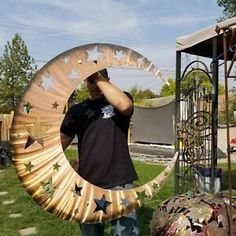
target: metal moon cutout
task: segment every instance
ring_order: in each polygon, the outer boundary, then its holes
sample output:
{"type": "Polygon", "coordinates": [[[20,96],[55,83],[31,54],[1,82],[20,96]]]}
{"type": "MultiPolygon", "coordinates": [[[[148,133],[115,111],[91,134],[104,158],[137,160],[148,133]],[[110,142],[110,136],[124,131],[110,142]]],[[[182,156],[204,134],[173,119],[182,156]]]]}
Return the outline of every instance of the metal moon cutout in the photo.
{"type": "Polygon", "coordinates": [[[160,186],[172,171],[177,155],[174,156],[172,160],[162,173],[151,181],[141,186],[127,190],[111,190],[100,188],[91,184],[78,175],[70,165],[65,156],[61,146],[60,137],[60,126],[63,119],[63,110],[72,92],[90,75],[104,68],[115,67],[126,67],[139,68],[151,72],[157,76],[159,71],[147,58],[132,50],[124,47],[108,44],[89,44],[72,49],[61,54],[56,57],[44,66],[36,75],[27,88],[16,110],[11,131],[11,142],[13,149],[13,159],[17,174],[21,180],[25,189],[39,205],[46,210],[57,216],[67,220],[82,222],[99,222],[116,218],[128,213],[137,208],[159,191],[160,186]]]}

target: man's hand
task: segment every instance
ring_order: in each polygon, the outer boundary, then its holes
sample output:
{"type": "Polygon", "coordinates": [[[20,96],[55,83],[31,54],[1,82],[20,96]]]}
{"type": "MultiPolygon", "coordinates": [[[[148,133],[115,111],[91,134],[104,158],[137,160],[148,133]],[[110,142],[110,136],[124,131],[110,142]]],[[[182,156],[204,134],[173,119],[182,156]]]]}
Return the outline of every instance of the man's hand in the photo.
{"type": "Polygon", "coordinates": [[[101,91],[109,103],[114,107],[122,114],[127,116],[131,114],[133,110],[133,103],[127,95],[121,90],[117,87],[111,83],[110,83],[108,79],[104,77],[99,73],[96,78],[95,82],[98,87],[101,91]]]}

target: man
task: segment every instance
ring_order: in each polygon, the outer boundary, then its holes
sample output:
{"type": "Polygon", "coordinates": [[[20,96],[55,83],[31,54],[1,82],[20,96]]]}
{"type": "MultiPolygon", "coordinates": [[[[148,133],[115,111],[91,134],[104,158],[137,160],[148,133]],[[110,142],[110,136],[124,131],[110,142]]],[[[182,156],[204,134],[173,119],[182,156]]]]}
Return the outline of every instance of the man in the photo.
{"type": "MultiPolygon", "coordinates": [[[[69,109],[61,126],[61,140],[64,151],[71,142],[76,134],[78,138],[79,166],[78,171],[79,175],[91,183],[100,187],[112,189],[131,188],[133,181],[137,179],[137,175],[130,157],[127,140],[130,118],[133,112],[133,104],[131,95],[123,92],[109,81],[107,70],[104,69],[88,77],[85,82],[90,96],[90,98],[79,104],[75,104],[69,109]]],[[[135,211],[131,214],[112,221],[112,228],[114,235],[138,235],[136,216],[135,211]]],[[[103,236],[104,224],[98,223],[96,224],[81,224],[81,231],[83,236],[103,236]]]]}

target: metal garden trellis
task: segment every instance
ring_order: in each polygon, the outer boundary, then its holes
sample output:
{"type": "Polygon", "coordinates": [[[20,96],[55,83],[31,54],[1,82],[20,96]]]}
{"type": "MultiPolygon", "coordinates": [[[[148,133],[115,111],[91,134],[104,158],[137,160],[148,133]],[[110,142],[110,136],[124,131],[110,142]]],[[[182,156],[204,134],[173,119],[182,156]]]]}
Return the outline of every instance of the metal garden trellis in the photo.
{"type": "MultiPolygon", "coordinates": [[[[218,89],[220,60],[223,60],[225,84],[225,101],[226,116],[227,138],[227,148],[229,181],[229,203],[232,207],[232,190],[231,157],[229,124],[228,105],[228,79],[236,79],[236,75],[232,75],[232,70],[236,57],[236,38],[235,34],[236,28],[236,16],[223,22],[213,25],[187,36],[177,38],[176,45],[176,104],[175,108],[176,126],[176,134],[178,133],[176,140],[176,149],[180,154],[176,164],[175,173],[175,193],[177,194],[192,188],[192,186],[186,183],[193,181],[191,178],[193,171],[194,164],[200,164],[208,159],[206,167],[210,169],[210,192],[214,192],[215,182],[215,173],[217,166],[217,131],[218,121],[217,117],[218,113],[218,89]],[[185,73],[190,66],[189,64],[184,71],[181,67],[182,65],[181,57],[182,53],[186,53],[211,59],[210,66],[210,71],[203,62],[203,73],[206,73],[212,81],[211,104],[211,108],[207,111],[202,111],[197,108],[197,102],[191,104],[196,108],[189,112],[184,123],[181,114],[182,110],[181,105],[183,98],[181,87],[182,80],[186,78],[185,73]],[[208,125],[205,129],[206,135],[199,136],[199,131],[194,130],[194,141],[190,142],[187,137],[187,141],[191,144],[187,148],[183,141],[185,130],[187,122],[191,115],[198,121],[199,112],[203,112],[204,115],[209,114],[208,120],[203,123],[208,125]],[[209,144],[206,140],[210,141],[210,151],[206,157],[205,153],[199,155],[196,151],[198,147],[196,144],[196,137],[202,141],[203,146],[201,150],[209,150],[209,144]],[[191,151],[189,156],[188,163],[186,161],[182,156],[186,150],[191,151]],[[226,64],[229,60],[231,65],[226,64]],[[206,139],[207,135],[210,139],[206,139]],[[186,173],[186,167],[188,171],[186,173]]],[[[229,230],[231,236],[232,234],[232,209],[230,206],[229,217],[229,230]]],[[[199,61],[197,66],[192,68],[193,71],[199,68],[199,61]]],[[[201,96],[197,96],[197,101],[201,100],[201,96]]],[[[193,66],[193,62],[190,62],[191,66],[193,66]]],[[[188,129],[186,133],[190,133],[188,129]]]]}

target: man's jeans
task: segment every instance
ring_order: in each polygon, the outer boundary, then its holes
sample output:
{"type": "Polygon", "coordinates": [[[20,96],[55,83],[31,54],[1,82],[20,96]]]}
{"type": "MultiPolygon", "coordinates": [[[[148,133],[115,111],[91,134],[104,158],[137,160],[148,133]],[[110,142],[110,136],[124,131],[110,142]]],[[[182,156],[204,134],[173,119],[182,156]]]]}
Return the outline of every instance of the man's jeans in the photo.
{"type": "MultiPolygon", "coordinates": [[[[111,221],[112,226],[113,236],[138,236],[139,234],[139,229],[138,231],[136,212],[134,211],[129,214],[117,219],[111,221]]],[[[104,223],[96,223],[92,224],[80,224],[80,228],[81,230],[82,236],[103,236],[104,232],[104,223]]],[[[128,189],[133,187],[133,185],[131,184],[125,184],[125,185],[113,187],[112,190],[128,189]]]]}

